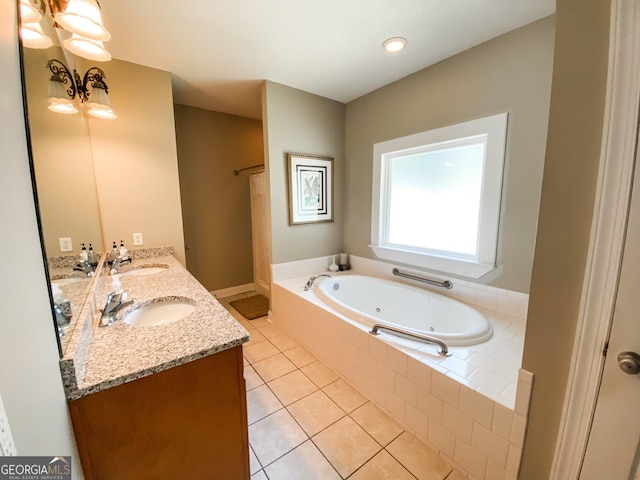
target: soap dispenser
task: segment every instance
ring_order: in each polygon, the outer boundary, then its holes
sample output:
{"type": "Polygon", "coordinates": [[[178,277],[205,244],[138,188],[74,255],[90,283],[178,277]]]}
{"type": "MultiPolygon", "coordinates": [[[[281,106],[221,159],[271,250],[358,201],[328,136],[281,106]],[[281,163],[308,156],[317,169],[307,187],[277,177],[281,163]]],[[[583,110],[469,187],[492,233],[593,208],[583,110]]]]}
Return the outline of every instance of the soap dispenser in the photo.
{"type": "Polygon", "coordinates": [[[331,258],[331,262],[332,262],[329,267],[329,270],[332,272],[336,272],[339,270],[339,266],[336,264],[335,260],[335,256],[332,256],[331,258]]]}
{"type": "Polygon", "coordinates": [[[94,251],[91,243],[89,244],[88,255],[88,260],[89,264],[96,268],[98,262],[97,257],[95,251],[94,251]]]}
{"type": "Polygon", "coordinates": [[[118,249],[115,241],[113,241],[112,254],[112,260],[114,260],[119,257],[119,251],[118,249]]]}
{"type": "Polygon", "coordinates": [[[88,255],[86,247],[84,243],[82,243],[81,253],[79,254],[79,258],[81,262],[84,261],[88,261],[88,255]]]}
{"type": "Polygon", "coordinates": [[[125,248],[123,239],[122,241],[121,239],[120,244],[119,252],[120,256],[124,259],[127,259],[128,257],[128,250],[125,248]]]}

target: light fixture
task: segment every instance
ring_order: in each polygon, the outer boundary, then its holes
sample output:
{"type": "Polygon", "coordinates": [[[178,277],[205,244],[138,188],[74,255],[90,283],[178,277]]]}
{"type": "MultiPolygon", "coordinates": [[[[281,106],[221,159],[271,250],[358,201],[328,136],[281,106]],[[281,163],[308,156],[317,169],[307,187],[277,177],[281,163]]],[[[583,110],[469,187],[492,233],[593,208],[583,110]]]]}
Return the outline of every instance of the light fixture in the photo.
{"type": "Polygon", "coordinates": [[[109,40],[111,36],[109,32],[103,27],[99,3],[95,0],[69,0],[65,8],[61,8],[61,4],[66,3],[59,0],[51,2],[54,21],[66,30],[70,32],[89,39],[103,41],[109,40]]]}
{"type": "Polygon", "coordinates": [[[41,0],[20,0],[19,6],[20,8],[20,15],[21,23],[35,23],[40,21],[43,17],[45,10],[45,3],[41,0]]]}
{"type": "Polygon", "coordinates": [[[382,45],[385,51],[392,53],[397,52],[405,48],[407,44],[407,40],[402,37],[393,37],[384,41],[382,45]]]}
{"type": "Polygon", "coordinates": [[[19,6],[20,8],[20,28],[23,45],[29,48],[40,49],[45,49],[50,47],[53,43],[51,39],[44,33],[39,22],[43,17],[46,10],[45,4],[43,0],[20,0],[19,6]]]}
{"type": "Polygon", "coordinates": [[[113,119],[117,118],[110,105],[108,98],[108,88],[105,82],[105,75],[103,70],[97,67],[92,67],[87,70],[82,78],[76,70],[72,74],[65,64],[56,59],[48,60],[47,67],[51,72],[50,82],[47,97],[49,104],[49,109],[58,113],[69,114],[78,113],[74,100],[77,98],[85,105],[87,113],[92,116],[105,119],[113,119]]]}
{"type": "Polygon", "coordinates": [[[63,41],[63,44],[70,52],[87,59],[97,61],[103,62],[111,60],[111,54],[105,49],[102,41],[88,38],[74,33],[71,37],[63,41]]]}
{"type": "Polygon", "coordinates": [[[71,103],[50,103],[48,108],[52,111],[57,113],[66,114],[74,114],[78,113],[78,109],[71,103]]]}
{"type": "Polygon", "coordinates": [[[29,23],[21,23],[21,34],[22,42],[25,47],[36,49],[47,49],[53,45],[51,38],[45,34],[39,22],[33,22],[29,23]]]}
{"type": "Polygon", "coordinates": [[[49,48],[54,43],[44,33],[39,23],[46,12],[48,5],[53,21],[53,26],[71,33],[70,37],[63,40],[63,46],[72,53],[90,60],[103,62],[111,60],[111,56],[102,43],[112,37],[103,25],[100,6],[97,0],[46,0],[46,4],[44,0],[20,0],[21,38],[25,47],[34,48],[49,48]]]}
{"type": "Polygon", "coordinates": [[[88,114],[97,118],[108,119],[116,119],[117,117],[113,111],[108,98],[108,88],[104,80],[105,74],[99,67],[93,67],[86,71],[82,82],[77,72],[75,72],[76,83],[81,93],[81,98],[84,99],[88,114]],[[89,83],[92,88],[91,92],[88,91],[89,83]]]}
{"type": "Polygon", "coordinates": [[[78,113],[78,111],[73,102],[77,92],[72,75],[66,66],[61,62],[55,59],[48,62],[47,66],[52,73],[50,80],[47,96],[49,104],[49,109],[57,113],[70,114],[78,113]]]}

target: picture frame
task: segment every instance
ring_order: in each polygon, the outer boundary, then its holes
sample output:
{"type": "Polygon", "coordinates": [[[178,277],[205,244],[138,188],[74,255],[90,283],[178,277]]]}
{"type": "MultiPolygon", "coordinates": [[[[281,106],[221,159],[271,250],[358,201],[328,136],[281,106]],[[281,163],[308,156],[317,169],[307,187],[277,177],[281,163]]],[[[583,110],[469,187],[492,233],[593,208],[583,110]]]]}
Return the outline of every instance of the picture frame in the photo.
{"type": "Polygon", "coordinates": [[[333,158],[326,156],[292,153],[287,153],[288,175],[289,217],[289,226],[334,221],[333,200],[333,158]]]}

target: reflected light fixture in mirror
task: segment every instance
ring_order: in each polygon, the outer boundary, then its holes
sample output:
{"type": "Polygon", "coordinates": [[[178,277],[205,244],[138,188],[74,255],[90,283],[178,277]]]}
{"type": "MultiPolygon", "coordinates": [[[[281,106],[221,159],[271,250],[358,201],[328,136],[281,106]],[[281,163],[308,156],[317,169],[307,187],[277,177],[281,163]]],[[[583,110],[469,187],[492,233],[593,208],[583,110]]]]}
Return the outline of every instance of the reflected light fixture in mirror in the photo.
{"type": "Polygon", "coordinates": [[[56,25],[71,33],[71,37],[64,40],[63,44],[67,50],[74,54],[90,60],[103,62],[111,60],[111,54],[105,49],[103,41],[107,41],[112,37],[103,25],[99,3],[95,0],[69,0],[68,2],[60,0],[49,0],[50,8],[56,25]]]}
{"type": "Polygon", "coordinates": [[[46,7],[43,0],[36,1],[34,0],[20,0],[19,7],[20,5],[21,37],[24,45],[29,48],[40,49],[46,49],[53,45],[51,38],[45,34],[41,27],[40,22],[44,15],[46,7]]]}
{"type": "Polygon", "coordinates": [[[72,100],[76,95],[76,89],[70,73],[65,65],[56,60],[50,60],[47,65],[52,72],[52,76],[50,79],[47,97],[49,104],[48,108],[52,111],[64,114],[74,114],[79,112],[75,106],[72,100]],[[58,67],[57,63],[61,64],[58,67]]]}
{"type": "Polygon", "coordinates": [[[20,17],[22,23],[35,23],[40,21],[43,17],[45,6],[43,1],[35,1],[31,2],[28,0],[20,0],[20,17]]]}
{"type": "Polygon", "coordinates": [[[117,118],[110,105],[108,98],[108,87],[105,81],[105,74],[103,70],[97,67],[90,67],[82,78],[75,69],[72,75],[65,64],[54,58],[47,63],[47,68],[52,72],[47,97],[49,104],[49,109],[57,113],[72,114],[79,112],[73,101],[77,98],[85,105],[87,114],[101,119],[113,119],[117,118]]]}
{"type": "Polygon", "coordinates": [[[110,105],[106,84],[103,81],[104,88],[94,86],[90,99],[87,100],[85,104],[88,109],[87,113],[93,117],[105,119],[116,119],[117,117],[110,105]]]}
{"type": "Polygon", "coordinates": [[[53,42],[50,37],[45,34],[39,22],[35,22],[31,23],[25,23],[21,24],[21,36],[23,43],[23,45],[29,48],[40,49],[46,49],[52,46],[53,42]]]}
{"type": "Polygon", "coordinates": [[[94,0],[69,0],[65,8],[61,9],[61,4],[66,2],[55,1],[51,1],[54,21],[67,31],[82,37],[94,40],[103,41],[108,41],[112,35],[103,27],[99,3],[94,0]]]}
{"type": "MultiPolygon", "coordinates": [[[[102,43],[112,37],[103,25],[99,3],[95,0],[47,0],[53,22],[59,33],[65,31],[72,35],[62,41],[65,48],[74,54],[90,60],[103,62],[111,60],[111,56],[102,43]]],[[[24,46],[31,48],[47,48],[53,44],[50,38],[43,32],[39,22],[44,18],[46,7],[44,0],[20,0],[20,14],[22,38],[24,46]]]]}
{"type": "Polygon", "coordinates": [[[89,38],[74,33],[71,37],[63,41],[63,44],[67,50],[74,54],[90,60],[104,62],[111,60],[111,55],[105,48],[102,41],[89,38]]]}

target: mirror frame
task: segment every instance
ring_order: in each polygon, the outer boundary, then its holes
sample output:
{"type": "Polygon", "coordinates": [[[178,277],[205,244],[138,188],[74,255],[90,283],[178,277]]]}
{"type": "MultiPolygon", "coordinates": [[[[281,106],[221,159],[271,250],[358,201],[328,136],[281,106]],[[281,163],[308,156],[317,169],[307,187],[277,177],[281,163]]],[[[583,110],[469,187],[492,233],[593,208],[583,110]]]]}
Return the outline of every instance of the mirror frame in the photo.
{"type": "MultiPolygon", "coordinates": [[[[24,57],[24,47],[21,36],[18,34],[18,54],[20,65],[20,79],[22,94],[23,115],[25,124],[26,142],[32,189],[38,233],[44,270],[47,286],[53,331],[56,339],[59,357],[62,358],[63,354],[62,344],[57,325],[48,261],[45,247],[45,243],[40,210],[40,205],[37,188],[37,182],[35,174],[35,166],[34,162],[30,127],[29,123],[28,104],[26,88],[24,57]]],[[[16,0],[17,21],[18,31],[20,31],[21,24],[19,12],[19,0],[16,0]]]]}

